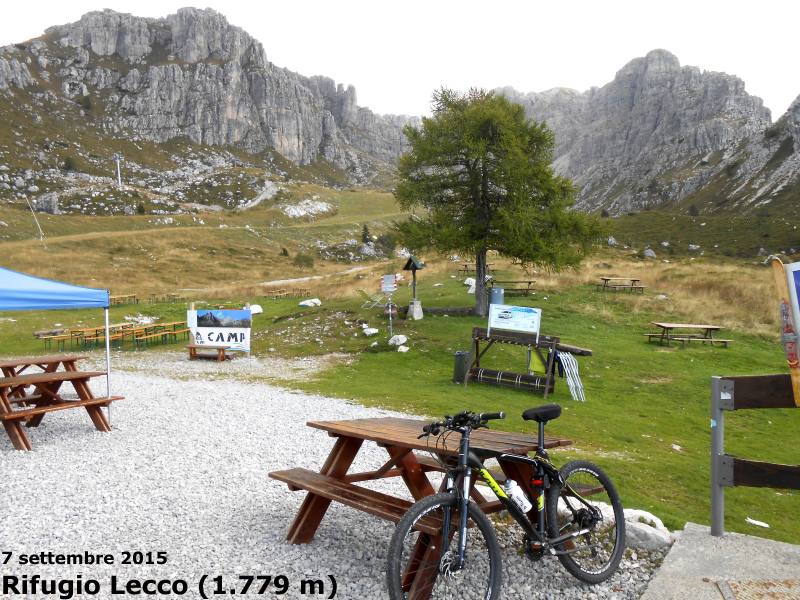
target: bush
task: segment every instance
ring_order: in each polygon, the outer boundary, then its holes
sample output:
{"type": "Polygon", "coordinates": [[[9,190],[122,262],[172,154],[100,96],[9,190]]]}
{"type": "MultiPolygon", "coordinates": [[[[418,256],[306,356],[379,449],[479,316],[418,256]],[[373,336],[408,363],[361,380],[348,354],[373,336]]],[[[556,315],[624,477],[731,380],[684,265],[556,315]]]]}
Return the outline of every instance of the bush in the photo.
{"type": "Polygon", "coordinates": [[[371,239],[369,231],[366,224],[365,223],[362,232],[362,241],[363,243],[367,243],[371,241],[371,239]]]}
{"type": "Polygon", "coordinates": [[[289,254],[288,250],[284,247],[282,247],[280,255],[283,256],[288,257],[289,255],[289,254]]]}
{"type": "Polygon", "coordinates": [[[313,268],[314,264],[314,257],[308,254],[298,253],[295,257],[292,264],[302,270],[313,268]]]}
{"type": "Polygon", "coordinates": [[[601,217],[605,218],[609,217],[609,215],[608,211],[604,208],[601,212],[601,217]]]}
{"type": "Polygon", "coordinates": [[[689,208],[689,215],[692,216],[699,216],[700,213],[698,209],[695,204],[691,204],[689,208]]]}
{"type": "Polygon", "coordinates": [[[377,240],[377,244],[389,250],[390,252],[394,250],[396,245],[394,241],[391,233],[386,233],[378,236],[377,240]]]}
{"type": "Polygon", "coordinates": [[[139,203],[136,210],[137,214],[142,215],[146,214],[146,210],[143,204],[141,203],[139,203]]]}
{"type": "Polygon", "coordinates": [[[64,169],[68,171],[78,171],[77,163],[76,159],[72,155],[65,157],[64,165],[64,169]]]}

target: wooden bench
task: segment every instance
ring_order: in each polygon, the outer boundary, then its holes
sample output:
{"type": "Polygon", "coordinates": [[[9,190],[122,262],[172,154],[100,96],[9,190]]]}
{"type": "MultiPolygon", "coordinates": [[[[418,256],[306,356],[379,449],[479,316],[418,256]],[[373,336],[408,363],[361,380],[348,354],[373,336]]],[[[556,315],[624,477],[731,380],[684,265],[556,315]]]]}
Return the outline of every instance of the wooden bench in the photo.
{"type": "MultiPolygon", "coordinates": [[[[292,491],[304,490],[327,499],[332,500],[392,522],[397,523],[414,503],[407,500],[391,496],[302,468],[294,468],[269,473],[270,477],[286,483],[292,491]]],[[[415,529],[435,536],[439,528],[438,521],[427,516],[417,522],[415,529]]],[[[485,512],[496,512],[503,509],[502,504],[498,501],[489,503],[483,508],[485,512]]]]}
{"type": "Polygon", "coordinates": [[[158,338],[158,337],[162,338],[162,342],[166,342],[171,332],[165,331],[159,331],[154,333],[146,335],[138,336],[134,337],[135,348],[138,349],[139,345],[143,345],[145,351],[147,348],[147,340],[150,339],[158,338]]]}
{"type": "Polygon", "coordinates": [[[57,344],[57,351],[59,348],[63,351],[65,351],[65,342],[71,339],[71,335],[59,335],[55,336],[42,336],[39,338],[44,340],[45,348],[52,349],[52,341],[55,340],[57,344]]]}
{"type": "MultiPolygon", "coordinates": [[[[84,336],[83,338],[84,348],[88,343],[93,351],[96,343],[105,341],[105,334],[100,334],[98,335],[88,336],[84,336]]],[[[121,333],[109,334],[109,340],[112,345],[116,342],[120,343],[123,338],[123,334],[121,333]]],[[[118,343],[115,347],[119,347],[118,343]]]]}
{"type": "Polygon", "coordinates": [[[214,355],[209,353],[198,353],[197,350],[217,350],[216,358],[221,362],[242,351],[239,350],[233,350],[228,346],[202,345],[190,344],[185,346],[189,351],[190,360],[195,360],[199,358],[214,358],[214,355]]]}
{"type": "Polygon", "coordinates": [[[533,280],[526,280],[502,281],[492,280],[491,288],[492,287],[508,284],[517,285],[526,285],[526,287],[514,287],[512,288],[504,287],[504,295],[514,295],[518,293],[525,296],[528,296],[532,290],[532,285],[537,281],[533,280]]]}
{"type": "Polygon", "coordinates": [[[606,286],[603,284],[596,284],[599,289],[612,289],[616,292],[618,289],[635,291],[638,290],[643,294],[644,289],[648,286],[641,285],[619,284],[610,284],[606,286]]]}
{"type": "MultiPolygon", "coordinates": [[[[717,343],[723,344],[725,348],[728,348],[728,344],[734,340],[730,340],[704,337],[700,336],[671,336],[669,339],[670,342],[674,341],[678,341],[682,343],[682,348],[685,348],[687,342],[697,341],[704,342],[709,342],[713,345],[717,343]]],[[[642,335],[647,337],[649,342],[655,339],[661,340],[663,333],[647,333],[642,335]]],[[[662,339],[667,339],[665,335],[662,339]]]]}
{"type": "MultiPolygon", "coordinates": [[[[13,413],[0,414],[0,421],[5,421],[21,419],[26,419],[32,416],[77,407],[98,405],[103,406],[107,406],[113,401],[125,399],[122,397],[101,397],[85,400],[69,401],[59,404],[52,404],[14,411],[13,413]]],[[[34,402],[42,397],[39,396],[31,396],[31,397],[20,399],[17,401],[34,402]]]]}
{"type": "Polygon", "coordinates": [[[190,329],[187,328],[185,329],[176,330],[172,332],[167,332],[170,337],[171,335],[174,339],[173,341],[177,342],[177,335],[182,333],[183,334],[184,334],[187,340],[190,334],[190,329]]]}

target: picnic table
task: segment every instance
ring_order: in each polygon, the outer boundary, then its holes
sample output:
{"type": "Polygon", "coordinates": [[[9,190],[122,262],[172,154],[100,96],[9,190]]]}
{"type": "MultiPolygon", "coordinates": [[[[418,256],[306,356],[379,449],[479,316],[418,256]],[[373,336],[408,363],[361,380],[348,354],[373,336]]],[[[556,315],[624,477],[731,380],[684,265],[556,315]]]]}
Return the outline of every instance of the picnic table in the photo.
{"type": "MultiPolygon", "coordinates": [[[[65,371],[77,371],[75,363],[79,360],[88,358],[88,355],[50,355],[52,356],[34,357],[28,357],[16,359],[8,359],[0,361],[0,369],[5,377],[15,377],[21,374],[30,367],[34,366],[38,367],[44,372],[48,373],[57,371],[59,366],[63,365],[65,371]]],[[[20,387],[13,395],[16,398],[26,398],[27,394],[24,387],[20,387]]]]}
{"type": "Polygon", "coordinates": [[[609,289],[613,289],[615,293],[619,289],[630,289],[632,292],[637,290],[643,293],[643,291],[646,286],[640,284],[641,279],[633,277],[600,277],[602,283],[597,283],[596,285],[599,290],[606,291],[609,289]],[[614,283],[616,282],[628,282],[626,283],[614,283]]]}
{"type": "Polygon", "coordinates": [[[493,279],[491,283],[491,287],[495,287],[495,285],[526,285],[526,288],[504,288],[504,295],[508,294],[509,295],[520,291],[525,296],[529,295],[532,290],[531,288],[536,281],[534,280],[522,280],[498,281],[493,279]]]}
{"type": "Polygon", "coordinates": [[[209,354],[198,354],[198,350],[207,350],[216,351],[218,361],[222,362],[231,355],[240,352],[240,350],[232,350],[230,346],[222,345],[216,345],[196,344],[192,343],[185,346],[185,348],[189,349],[189,356],[190,360],[195,360],[202,357],[213,357],[213,353],[209,354]]]}
{"type": "MultiPolygon", "coordinates": [[[[0,378],[0,419],[15,449],[22,450],[32,450],[32,445],[22,425],[22,421],[27,421],[27,427],[37,427],[47,412],[84,406],[98,431],[111,431],[111,426],[100,407],[107,406],[113,401],[124,397],[94,397],[88,385],[89,378],[105,376],[106,372],[82,372],[75,370],[74,362],[82,357],[60,357],[56,356],[24,359],[28,366],[36,365],[45,368],[44,372],[26,374],[10,376],[0,378]],[[58,392],[64,381],[70,381],[78,395],[79,400],[65,400],[58,392]],[[36,386],[32,395],[19,395],[28,386],[36,386]],[[65,371],[55,371],[59,363],[64,364],[65,371]],[[14,405],[24,404],[20,409],[15,409],[14,405]]],[[[4,370],[23,366],[22,360],[7,365],[4,370]]]]}
{"type": "Polygon", "coordinates": [[[672,323],[650,322],[662,330],[657,333],[648,333],[644,334],[649,340],[658,339],[661,346],[666,339],[668,347],[671,347],[671,341],[681,341],[685,349],[686,343],[694,341],[709,342],[712,346],[716,343],[722,343],[726,348],[732,340],[714,339],[714,332],[718,332],[723,327],[715,325],[691,324],[672,323]],[[680,333],[677,336],[672,333],[677,329],[696,331],[702,331],[702,334],[680,333]]]}
{"type": "MultiPolygon", "coordinates": [[[[465,275],[475,271],[476,269],[476,263],[461,263],[462,268],[458,269],[458,273],[459,275],[463,272],[465,275]]],[[[486,273],[488,274],[491,270],[489,267],[494,265],[494,263],[486,263],[486,273]]]]}
{"type": "MultiPolygon", "coordinates": [[[[337,421],[307,422],[308,426],[325,431],[337,440],[319,473],[300,467],[268,473],[270,477],[286,483],[291,491],[304,490],[309,491],[286,535],[286,540],[294,544],[303,544],[311,541],[331,502],[336,501],[375,516],[397,523],[413,502],[359,486],[357,482],[393,477],[401,477],[415,501],[436,492],[425,473],[445,471],[437,460],[426,453],[436,452],[443,462],[459,450],[460,436],[451,436],[447,441],[439,438],[438,447],[435,439],[418,438],[427,422],[413,419],[388,417],[337,421]],[[365,440],[374,442],[388,451],[388,461],[377,470],[359,473],[348,473],[349,469],[365,440]]],[[[473,432],[470,437],[471,449],[482,460],[491,452],[525,455],[537,449],[537,438],[532,435],[482,429],[473,432]]],[[[536,496],[529,485],[532,473],[530,466],[514,462],[499,460],[501,472],[489,469],[501,485],[508,476],[517,481],[531,498],[536,496]]],[[[474,486],[470,495],[486,514],[504,509],[498,500],[487,500],[474,486]]],[[[545,439],[545,448],[570,445],[572,440],[549,437],[545,439]]]]}

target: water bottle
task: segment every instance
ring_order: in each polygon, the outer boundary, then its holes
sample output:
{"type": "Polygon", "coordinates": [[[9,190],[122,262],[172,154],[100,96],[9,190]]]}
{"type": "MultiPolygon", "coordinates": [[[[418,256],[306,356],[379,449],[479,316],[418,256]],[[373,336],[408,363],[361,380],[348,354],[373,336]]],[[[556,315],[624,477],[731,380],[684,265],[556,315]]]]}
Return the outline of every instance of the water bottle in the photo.
{"type": "Polygon", "coordinates": [[[532,504],[525,495],[523,491],[519,486],[515,480],[507,479],[503,487],[504,491],[508,497],[517,507],[521,512],[526,513],[531,510],[532,504]]]}

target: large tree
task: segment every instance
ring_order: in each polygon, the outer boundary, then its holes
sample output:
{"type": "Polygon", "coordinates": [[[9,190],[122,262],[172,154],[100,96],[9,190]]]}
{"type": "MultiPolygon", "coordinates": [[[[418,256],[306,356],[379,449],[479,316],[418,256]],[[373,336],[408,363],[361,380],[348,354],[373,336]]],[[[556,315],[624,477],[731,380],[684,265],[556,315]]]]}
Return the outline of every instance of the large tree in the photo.
{"type": "Polygon", "coordinates": [[[556,174],[551,167],[554,136],[544,124],[527,120],[523,107],[491,92],[472,90],[464,94],[442,88],[433,94],[431,118],[423,118],[421,129],[404,128],[411,150],[399,159],[399,181],[394,195],[403,211],[421,207],[424,211],[394,225],[401,243],[416,252],[430,247],[444,253],[457,252],[476,256],[476,316],[487,316],[487,302],[485,280],[487,251],[493,250],[526,268],[535,267],[551,271],[577,267],[603,233],[599,219],[567,209],[574,202],[575,188],[570,180],[556,174]]]}

